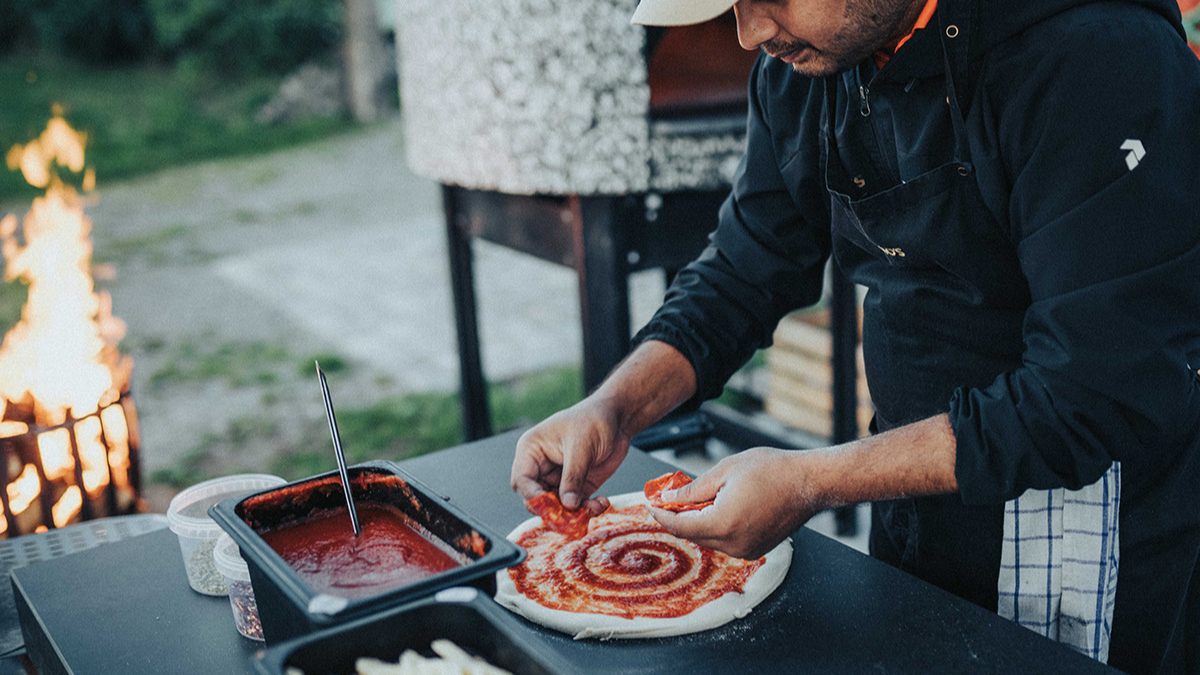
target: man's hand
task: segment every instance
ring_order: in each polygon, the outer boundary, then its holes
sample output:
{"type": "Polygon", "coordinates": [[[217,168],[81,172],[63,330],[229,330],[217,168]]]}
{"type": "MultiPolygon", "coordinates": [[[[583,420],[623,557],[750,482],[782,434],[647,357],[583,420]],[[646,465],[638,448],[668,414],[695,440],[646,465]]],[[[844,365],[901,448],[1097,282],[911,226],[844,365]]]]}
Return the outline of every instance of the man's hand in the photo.
{"type": "Polygon", "coordinates": [[[692,483],[662,497],[665,501],[700,502],[715,498],[715,504],[703,510],[677,513],[651,508],[652,516],[673,534],[739,558],[755,558],[768,551],[821,510],[849,504],[910,496],[953,493],[957,491],[955,472],[956,442],[946,414],[942,414],[864,439],[821,450],[792,451],[758,448],[728,457],[692,483]]]}
{"type": "Polygon", "coordinates": [[[817,499],[818,495],[807,477],[803,453],[766,448],[755,448],[726,458],[696,480],[671,494],[664,492],[663,499],[675,502],[700,502],[716,498],[713,505],[700,511],[677,513],[651,507],[652,516],[666,529],[675,535],[739,558],[754,559],[771,550],[825,506],[817,499]]]}
{"type": "Polygon", "coordinates": [[[651,340],[642,344],[618,366],[601,387],[581,402],[552,416],[525,433],[518,442],[510,480],[512,488],[527,500],[547,490],[557,490],[562,505],[571,510],[584,506],[597,515],[608,507],[607,498],[590,498],[616,470],[627,454],[632,437],[692,396],[696,387],[695,373],[683,354],[667,344],[651,340]]]}
{"type": "Polygon", "coordinates": [[[544,491],[557,489],[561,503],[568,509],[576,509],[583,505],[595,515],[609,507],[606,497],[590,498],[595,492],[616,470],[628,452],[630,437],[620,430],[618,416],[609,403],[588,398],[572,407],[557,413],[523,434],[518,442],[511,475],[511,487],[525,499],[529,499],[544,491]]]}

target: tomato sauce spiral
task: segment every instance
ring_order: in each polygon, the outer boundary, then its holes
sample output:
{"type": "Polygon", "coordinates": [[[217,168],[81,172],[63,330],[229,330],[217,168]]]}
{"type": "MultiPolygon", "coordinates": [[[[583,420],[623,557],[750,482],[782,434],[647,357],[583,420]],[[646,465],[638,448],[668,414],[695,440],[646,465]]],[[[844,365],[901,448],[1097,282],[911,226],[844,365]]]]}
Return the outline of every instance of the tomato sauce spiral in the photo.
{"type": "Polygon", "coordinates": [[[580,539],[571,540],[542,526],[536,527],[522,534],[516,542],[530,553],[525,562],[508,570],[518,592],[550,609],[627,617],[667,618],[683,616],[729,592],[742,592],[746,582],[763,563],[762,559],[751,561],[740,560],[671,535],[653,520],[644,505],[612,510],[591,520],[589,533],[580,539]]]}

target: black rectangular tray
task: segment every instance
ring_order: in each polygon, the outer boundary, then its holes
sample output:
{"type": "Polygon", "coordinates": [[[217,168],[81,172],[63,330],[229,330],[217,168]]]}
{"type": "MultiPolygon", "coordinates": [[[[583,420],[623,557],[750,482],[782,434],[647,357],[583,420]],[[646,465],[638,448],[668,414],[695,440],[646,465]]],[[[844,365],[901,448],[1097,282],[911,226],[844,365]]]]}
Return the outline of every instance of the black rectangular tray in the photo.
{"type": "Polygon", "coordinates": [[[571,666],[549,651],[540,653],[530,650],[511,626],[517,621],[494,602],[474,588],[461,587],[443,590],[435,596],[389,612],[285,642],[267,649],[256,662],[257,670],[264,675],[284,675],[288,668],[297,668],[307,675],[355,673],[355,660],[360,657],[371,657],[395,663],[406,649],[411,649],[426,656],[432,655],[430,644],[437,639],[448,639],[464,650],[516,675],[547,675],[572,672],[571,666]]]}
{"type": "Polygon", "coordinates": [[[479,520],[450,503],[392,463],[379,461],[349,467],[353,493],[357,503],[385,503],[396,507],[434,535],[467,557],[466,564],[367,598],[339,598],[315,591],[260,537],[259,532],[308,514],[317,509],[344,506],[344,495],[335,471],[242,497],[227,500],[212,507],[210,514],[238,545],[248,567],[266,642],[271,644],[403,605],[445,588],[476,582],[489,591],[494,583],[494,572],[524,560],[524,550],[487,528],[479,520]],[[370,476],[396,477],[399,481],[367,482],[370,476]],[[287,500],[272,499],[287,494],[287,500]]]}

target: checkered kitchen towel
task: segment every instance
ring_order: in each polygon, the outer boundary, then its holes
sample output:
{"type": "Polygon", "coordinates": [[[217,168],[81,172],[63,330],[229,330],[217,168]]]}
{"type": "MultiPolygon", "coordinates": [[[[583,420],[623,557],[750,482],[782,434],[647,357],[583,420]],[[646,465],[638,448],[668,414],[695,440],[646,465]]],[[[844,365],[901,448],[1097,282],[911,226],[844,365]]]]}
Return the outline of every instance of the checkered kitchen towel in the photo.
{"type": "Polygon", "coordinates": [[[1118,572],[1119,547],[1118,522],[1120,495],[1120,463],[1115,463],[1099,481],[1080,490],[1030,490],[1006,504],[1004,540],[998,585],[1000,614],[1029,629],[1065,644],[1082,653],[1103,662],[1107,661],[1118,572]]]}

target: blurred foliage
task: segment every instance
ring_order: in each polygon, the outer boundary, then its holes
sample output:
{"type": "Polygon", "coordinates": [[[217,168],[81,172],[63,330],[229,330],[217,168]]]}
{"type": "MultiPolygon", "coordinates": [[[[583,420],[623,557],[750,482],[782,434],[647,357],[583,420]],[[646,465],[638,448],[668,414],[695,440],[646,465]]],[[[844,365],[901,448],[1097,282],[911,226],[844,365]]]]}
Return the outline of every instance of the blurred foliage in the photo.
{"type": "Polygon", "coordinates": [[[341,28],[341,1],[331,0],[0,0],[0,55],[20,52],[41,51],[69,57],[94,65],[111,65],[135,62],[182,62],[228,74],[284,73],[305,62],[326,55],[339,43],[341,28]]]}
{"type": "Polygon", "coordinates": [[[33,35],[33,30],[28,0],[0,0],[0,55],[2,55],[29,48],[33,35]]]}
{"type": "Polygon", "coordinates": [[[309,60],[327,54],[340,40],[341,4],[338,0],[245,0],[238,2],[223,0],[146,0],[152,20],[154,36],[161,53],[169,57],[197,61],[201,66],[225,72],[285,72],[309,60]]]}
{"type": "Polygon", "coordinates": [[[41,48],[86,61],[105,63],[119,63],[136,61],[153,53],[154,46],[151,20],[143,0],[16,0],[16,4],[23,5],[41,48]]]}
{"type": "MultiPolygon", "coordinates": [[[[35,55],[10,55],[0,60],[0,153],[39,134],[50,117],[51,105],[62,103],[68,122],[88,135],[88,161],[96,168],[100,190],[111,180],[147,173],[169,166],[219,157],[255,154],[325,136],[351,127],[346,120],[314,118],[267,126],[255,121],[255,113],[276,92],[279,77],[262,75],[226,79],[204,71],[159,65],[129,65],[99,68],[42,52],[35,55]]],[[[0,199],[33,196],[37,192],[25,186],[19,174],[0,169],[0,199]]]]}

